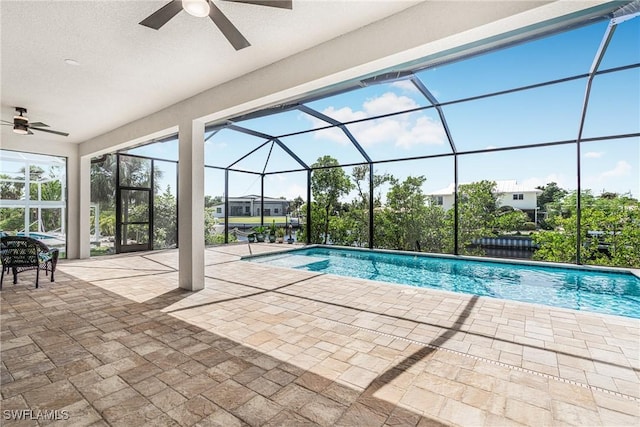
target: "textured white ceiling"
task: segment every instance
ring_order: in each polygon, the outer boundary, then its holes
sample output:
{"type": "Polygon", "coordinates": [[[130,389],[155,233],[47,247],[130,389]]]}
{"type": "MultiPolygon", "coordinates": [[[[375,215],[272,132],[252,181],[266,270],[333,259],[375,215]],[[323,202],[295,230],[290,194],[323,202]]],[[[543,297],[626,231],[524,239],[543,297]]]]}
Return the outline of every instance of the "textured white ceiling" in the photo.
{"type": "MultiPolygon", "coordinates": [[[[253,46],[236,52],[209,18],[195,18],[182,11],[157,32],[137,24],[169,1],[165,0],[135,1],[60,1],[4,0],[0,2],[1,52],[1,119],[11,121],[15,106],[27,107],[29,120],[45,122],[55,129],[71,133],[68,138],[37,132],[38,139],[79,143],[152,113],[205,90],[386,17],[412,6],[417,1],[389,0],[294,0],[293,10],[280,9],[213,0],[253,46]],[[78,61],[80,66],[68,65],[63,61],[68,58],[78,61]]],[[[11,132],[11,126],[2,126],[3,136],[11,132]]]]}

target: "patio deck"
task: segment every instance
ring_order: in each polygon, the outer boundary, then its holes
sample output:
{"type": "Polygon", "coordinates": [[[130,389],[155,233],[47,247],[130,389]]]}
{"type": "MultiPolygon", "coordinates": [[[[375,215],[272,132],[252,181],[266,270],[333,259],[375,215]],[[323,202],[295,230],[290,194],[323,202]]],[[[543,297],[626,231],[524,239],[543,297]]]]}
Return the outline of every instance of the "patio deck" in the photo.
{"type": "MultiPolygon", "coordinates": [[[[206,289],[194,293],[177,289],[177,250],[60,262],[55,284],[42,279],[39,290],[34,288],[31,276],[23,272],[16,287],[7,282],[0,296],[2,315],[1,335],[2,425],[47,425],[45,418],[58,416],[60,425],[193,425],[342,426],[521,425],[638,425],[640,421],[640,324],[639,320],[318,274],[238,261],[249,250],[246,244],[206,249],[206,289]],[[40,420],[15,420],[26,415],[40,420]]],[[[253,253],[286,249],[286,245],[252,244],[253,253]]]]}

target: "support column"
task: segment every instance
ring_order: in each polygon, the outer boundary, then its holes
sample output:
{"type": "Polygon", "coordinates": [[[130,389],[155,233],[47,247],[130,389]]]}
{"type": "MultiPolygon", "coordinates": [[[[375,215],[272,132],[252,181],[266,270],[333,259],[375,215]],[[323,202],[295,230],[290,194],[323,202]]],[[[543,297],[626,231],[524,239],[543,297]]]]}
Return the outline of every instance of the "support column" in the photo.
{"type": "Polygon", "coordinates": [[[69,158],[68,177],[69,182],[79,182],[75,195],[71,190],[75,187],[69,186],[69,198],[68,202],[69,210],[69,218],[79,218],[78,222],[70,221],[68,240],[70,243],[75,241],[75,248],[70,246],[69,257],[85,259],[90,257],[90,243],[91,239],[90,228],[91,182],[91,156],[78,157],[73,161],[69,158]],[[71,167],[74,162],[77,166],[71,167]]]}
{"type": "Polygon", "coordinates": [[[179,183],[178,200],[179,217],[178,221],[179,251],[179,287],[185,289],[193,291],[204,289],[204,252],[205,248],[204,231],[204,122],[194,121],[180,124],[179,129],[179,156],[178,179],[179,183]]]}
{"type": "Polygon", "coordinates": [[[63,196],[67,202],[66,216],[65,220],[67,221],[66,232],[67,239],[66,256],[69,259],[85,259],[90,257],[90,214],[91,192],[91,169],[90,156],[80,157],[75,153],[67,155],[66,172],[66,192],[63,196]]]}

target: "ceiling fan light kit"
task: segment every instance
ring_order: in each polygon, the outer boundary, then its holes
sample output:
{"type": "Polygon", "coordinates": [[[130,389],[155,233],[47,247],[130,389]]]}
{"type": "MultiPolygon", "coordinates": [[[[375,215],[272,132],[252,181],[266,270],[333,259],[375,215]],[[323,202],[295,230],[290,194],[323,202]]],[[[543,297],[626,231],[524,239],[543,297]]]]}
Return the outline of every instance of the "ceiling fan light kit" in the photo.
{"type": "Polygon", "coordinates": [[[182,0],[182,6],[185,11],[191,15],[195,17],[205,17],[209,15],[210,9],[209,5],[208,0],[182,0]]]}
{"type": "Polygon", "coordinates": [[[26,126],[18,125],[20,124],[15,124],[13,128],[13,132],[17,134],[24,135],[30,134],[29,133],[28,129],[26,126]]]}
{"type": "Polygon", "coordinates": [[[22,116],[23,112],[26,113],[26,110],[19,107],[15,110],[20,114],[13,117],[14,121],[13,126],[13,132],[17,134],[25,135],[29,133],[28,128],[28,118],[22,116]]]}

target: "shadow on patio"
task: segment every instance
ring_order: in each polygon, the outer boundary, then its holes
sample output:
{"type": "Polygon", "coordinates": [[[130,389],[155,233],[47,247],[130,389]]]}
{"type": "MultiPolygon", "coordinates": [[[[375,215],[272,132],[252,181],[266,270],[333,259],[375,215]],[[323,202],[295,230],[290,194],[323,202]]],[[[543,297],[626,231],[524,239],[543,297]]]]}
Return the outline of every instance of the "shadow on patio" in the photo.
{"type": "MultiPolygon", "coordinates": [[[[173,290],[142,303],[135,302],[62,273],[55,284],[37,290],[28,285],[28,275],[15,287],[7,287],[2,293],[2,404],[5,414],[20,415],[22,410],[48,411],[57,416],[68,416],[73,425],[88,425],[103,419],[112,425],[169,425],[176,422],[182,425],[192,425],[199,422],[203,425],[359,425],[438,425],[436,421],[372,396],[345,383],[332,380],[175,318],[161,310],[192,294],[181,290],[173,290]]],[[[377,390],[393,371],[389,371],[375,380],[377,390]]]]}

